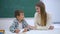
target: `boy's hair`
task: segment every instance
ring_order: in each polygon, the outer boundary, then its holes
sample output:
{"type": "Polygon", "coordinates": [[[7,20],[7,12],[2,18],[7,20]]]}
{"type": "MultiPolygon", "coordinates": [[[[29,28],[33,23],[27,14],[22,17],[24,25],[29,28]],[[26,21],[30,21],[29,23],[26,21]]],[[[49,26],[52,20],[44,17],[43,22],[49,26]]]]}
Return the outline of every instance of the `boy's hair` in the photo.
{"type": "Polygon", "coordinates": [[[23,10],[16,10],[15,13],[15,17],[20,16],[20,13],[24,13],[23,10]]]}

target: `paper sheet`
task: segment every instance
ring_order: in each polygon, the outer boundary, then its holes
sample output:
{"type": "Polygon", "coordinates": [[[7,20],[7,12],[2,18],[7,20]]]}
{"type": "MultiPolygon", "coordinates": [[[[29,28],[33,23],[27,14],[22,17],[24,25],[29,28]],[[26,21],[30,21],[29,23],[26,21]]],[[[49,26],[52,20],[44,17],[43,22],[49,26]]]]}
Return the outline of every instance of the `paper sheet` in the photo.
{"type": "Polygon", "coordinates": [[[23,33],[24,29],[21,29],[19,33],[16,34],[26,34],[24,31],[23,33]]]}

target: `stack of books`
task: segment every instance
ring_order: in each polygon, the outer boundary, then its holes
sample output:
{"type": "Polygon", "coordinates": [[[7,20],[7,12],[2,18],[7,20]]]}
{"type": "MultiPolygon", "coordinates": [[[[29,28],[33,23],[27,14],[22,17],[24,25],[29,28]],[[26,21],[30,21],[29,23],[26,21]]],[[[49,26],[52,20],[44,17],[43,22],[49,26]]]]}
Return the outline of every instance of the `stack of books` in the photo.
{"type": "Polygon", "coordinates": [[[0,30],[0,34],[4,34],[5,32],[5,30],[0,30]]]}

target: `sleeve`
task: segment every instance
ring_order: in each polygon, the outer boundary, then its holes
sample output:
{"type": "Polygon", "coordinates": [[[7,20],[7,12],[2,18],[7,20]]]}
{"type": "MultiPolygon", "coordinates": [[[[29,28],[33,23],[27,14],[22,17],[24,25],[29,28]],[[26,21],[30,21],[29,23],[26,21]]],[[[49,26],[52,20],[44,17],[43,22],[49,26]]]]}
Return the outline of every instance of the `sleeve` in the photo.
{"type": "Polygon", "coordinates": [[[10,26],[9,30],[10,28],[10,31],[14,33],[15,31],[15,23],[14,23],[10,26]]]}
{"type": "Polygon", "coordinates": [[[26,29],[27,27],[27,31],[32,30],[27,26],[29,26],[27,22],[24,20],[24,25],[26,29]]]}
{"type": "Polygon", "coordinates": [[[35,13],[34,18],[34,24],[36,28],[37,25],[37,13],[35,13]]]}
{"type": "Polygon", "coordinates": [[[28,25],[28,23],[24,20],[25,27],[29,26],[28,25]]]}
{"type": "Polygon", "coordinates": [[[49,13],[47,16],[47,26],[48,28],[53,25],[52,18],[52,17],[49,13]]]}
{"type": "Polygon", "coordinates": [[[27,28],[28,24],[25,20],[25,24],[27,28]]]}

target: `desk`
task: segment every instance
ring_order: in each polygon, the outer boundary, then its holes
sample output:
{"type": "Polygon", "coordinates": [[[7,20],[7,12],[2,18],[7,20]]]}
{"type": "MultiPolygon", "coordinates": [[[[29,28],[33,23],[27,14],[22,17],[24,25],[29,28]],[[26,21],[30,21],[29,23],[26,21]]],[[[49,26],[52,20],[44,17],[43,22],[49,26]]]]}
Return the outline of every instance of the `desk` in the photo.
{"type": "Polygon", "coordinates": [[[60,34],[60,29],[56,29],[52,30],[32,30],[27,32],[26,34],[60,34]]]}
{"type": "MultiPolygon", "coordinates": [[[[60,34],[60,28],[56,28],[58,29],[50,30],[31,30],[25,33],[28,34],[60,34]]],[[[16,34],[14,33],[9,32],[11,31],[6,31],[5,34],[16,34]]]]}

